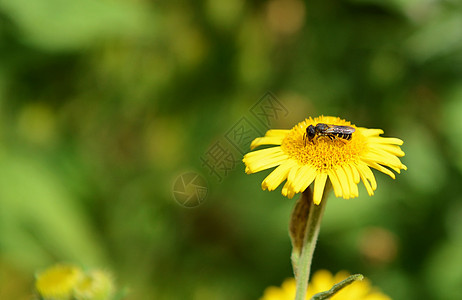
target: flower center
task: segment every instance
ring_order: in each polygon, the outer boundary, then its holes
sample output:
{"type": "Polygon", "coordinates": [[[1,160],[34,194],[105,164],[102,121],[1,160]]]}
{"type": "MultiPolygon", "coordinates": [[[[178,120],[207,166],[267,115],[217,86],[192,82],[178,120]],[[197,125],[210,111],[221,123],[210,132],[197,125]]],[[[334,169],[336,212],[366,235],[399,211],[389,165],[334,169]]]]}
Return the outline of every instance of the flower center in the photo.
{"type": "Polygon", "coordinates": [[[294,127],[284,139],[281,145],[282,150],[289,155],[290,158],[294,159],[303,165],[311,165],[318,170],[326,171],[345,164],[358,160],[361,154],[366,149],[365,138],[357,129],[352,135],[351,141],[336,137],[332,140],[326,136],[317,136],[311,141],[305,140],[304,135],[307,123],[303,122],[294,127]]]}

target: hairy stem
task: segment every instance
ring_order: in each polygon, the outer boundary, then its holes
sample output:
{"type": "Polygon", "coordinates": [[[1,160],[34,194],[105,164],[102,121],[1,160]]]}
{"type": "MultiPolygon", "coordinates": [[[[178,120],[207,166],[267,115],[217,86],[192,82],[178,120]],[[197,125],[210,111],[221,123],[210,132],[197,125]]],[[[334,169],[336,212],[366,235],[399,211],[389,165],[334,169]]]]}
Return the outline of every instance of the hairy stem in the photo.
{"type": "Polygon", "coordinates": [[[327,191],[324,191],[322,200],[320,204],[316,205],[313,203],[311,190],[309,189],[302,193],[302,197],[308,198],[310,207],[309,208],[309,213],[304,234],[303,245],[297,263],[297,267],[295,271],[297,284],[296,291],[296,296],[295,300],[305,300],[309,277],[312,259],[318,236],[323,212],[326,204],[326,197],[327,191]]]}

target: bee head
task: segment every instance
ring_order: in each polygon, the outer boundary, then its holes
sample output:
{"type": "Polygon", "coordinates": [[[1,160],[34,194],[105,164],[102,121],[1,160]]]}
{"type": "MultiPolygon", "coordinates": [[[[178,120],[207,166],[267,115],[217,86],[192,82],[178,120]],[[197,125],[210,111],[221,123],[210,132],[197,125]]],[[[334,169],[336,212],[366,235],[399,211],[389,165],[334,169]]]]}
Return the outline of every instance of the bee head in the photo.
{"type": "Polygon", "coordinates": [[[309,125],[306,129],[306,136],[308,139],[308,141],[310,141],[315,137],[316,133],[315,127],[313,125],[309,125]]]}

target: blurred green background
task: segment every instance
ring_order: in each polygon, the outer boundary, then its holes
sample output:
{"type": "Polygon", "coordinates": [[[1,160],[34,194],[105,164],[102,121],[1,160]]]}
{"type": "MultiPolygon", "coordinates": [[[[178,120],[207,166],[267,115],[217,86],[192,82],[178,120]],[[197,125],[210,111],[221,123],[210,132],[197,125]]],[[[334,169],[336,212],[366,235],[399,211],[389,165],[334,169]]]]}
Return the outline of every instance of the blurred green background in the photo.
{"type": "Polygon", "coordinates": [[[261,191],[260,184],[269,171],[245,176],[241,153],[229,143],[230,130],[244,118],[261,132],[270,126],[260,123],[251,109],[265,101],[269,89],[286,111],[271,120],[271,127],[288,129],[306,117],[323,114],[343,117],[360,126],[385,129],[385,135],[403,138],[406,155],[402,160],[409,168],[394,180],[375,171],[379,186],[373,198],[361,186],[359,198],[351,200],[329,198],[312,269],[346,270],[363,273],[393,299],[460,299],[462,294],[462,58],[462,4],[459,0],[323,1],[277,0],[265,1],[184,1],[0,0],[0,299],[31,299],[35,271],[62,261],[112,270],[120,288],[129,288],[129,299],[257,299],[268,285],[278,285],[291,274],[288,220],[295,201],[284,198],[279,192],[261,191]],[[184,208],[173,199],[173,184],[180,174],[191,170],[204,177],[208,189],[204,204],[194,208],[184,208]],[[235,161],[219,179],[203,162],[217,141],[235,161]]]}

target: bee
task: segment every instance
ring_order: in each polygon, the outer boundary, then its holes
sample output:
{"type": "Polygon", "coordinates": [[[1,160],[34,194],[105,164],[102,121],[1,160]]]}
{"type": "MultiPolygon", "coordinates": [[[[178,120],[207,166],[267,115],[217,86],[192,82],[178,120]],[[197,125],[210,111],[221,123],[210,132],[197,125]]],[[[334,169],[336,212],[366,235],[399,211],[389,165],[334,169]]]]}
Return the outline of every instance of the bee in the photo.
{"type": "Polygon", "coordinates": [[[340,126],[329,124],[319,123],[315,126],[311,125],[306,128],[306,132],[304,135],[305,146],[307,140],[311,143],[316,136],[327,136],[331,141],[338,138],[343,141],[348,141],[352,139],[352,135],[355,131],[355,128],[348,126],[340,126]]]}

